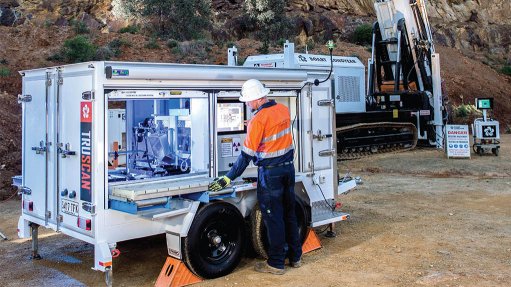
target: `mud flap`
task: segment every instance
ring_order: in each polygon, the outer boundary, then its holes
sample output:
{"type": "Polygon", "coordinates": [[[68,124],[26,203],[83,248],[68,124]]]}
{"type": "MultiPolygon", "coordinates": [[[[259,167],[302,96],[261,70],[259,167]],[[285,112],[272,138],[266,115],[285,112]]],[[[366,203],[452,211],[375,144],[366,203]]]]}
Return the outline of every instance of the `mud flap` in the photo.
{"type": "Polygon", "coordinates": [[[166,261],[155,283],[155,287],[177,287],[186,286],[204,281],[202,279],[193,274],[183,262],[169,256],[166,261]]]}
{"type": "Polygon", "coordinates": [[[307,236],[303,245],[302,246],[302,252],[303,254],[322,248],[320,241],[317,235],[313,229],[309,228],[307,236]]]}
{"type": "Polygon", "coordinates": [[[18,223],[17,232],[18,237],[21,238],[30,238],[31,236],[30,228],[29,225],[29,221],[26,220],[22,217],[24,216],[20,216],[18,223]]]}

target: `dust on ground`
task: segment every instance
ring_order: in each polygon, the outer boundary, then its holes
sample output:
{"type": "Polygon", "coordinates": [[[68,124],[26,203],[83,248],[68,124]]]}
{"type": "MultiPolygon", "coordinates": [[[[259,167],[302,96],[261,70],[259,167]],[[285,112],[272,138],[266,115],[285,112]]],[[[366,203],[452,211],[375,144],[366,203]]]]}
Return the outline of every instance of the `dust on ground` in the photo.
{"type": "MultiPolygon", "coordinates": [[[[336,225],[337,238],[327,238],[320,234],[323,248],[304,255],[304,266],[299,269],[290,269],[282,276],[260,274],[253,271],[253,265],[258,259],[244,258],[238,268],[228,276],[203,282],[194,286],[493,286],[509,286],[511,276],[511,135],[503,135],[501,155],[496,157],[490,154],[483,156],[473,155],[471,160],[447,160],[442,152],[431,149],[417,149],[403,153],[378,155],[370,158],[344,162],[339,165],[341,171],[350,170],[353,176],[361,176],[364,182],[354,191],[338,198],[344,205],[343,210],[351,214],[351,220],[336,225]]],[[[31,240],[16,239],[16,228],[20,210],[20,200],[0,202],[0,230],[9,237],[9,241],[0,241],[0,281],[2,286],[104,286],[103,273],[90,270],[93,263],[93,246],[75,239],[40,228],[40,250],[43,260],[30,261],[31,240]]],[[[166,257],[165,236],[155,236],[119,243],[120,257],[114,260],[114,286],[153,286],[166,257]]]]}

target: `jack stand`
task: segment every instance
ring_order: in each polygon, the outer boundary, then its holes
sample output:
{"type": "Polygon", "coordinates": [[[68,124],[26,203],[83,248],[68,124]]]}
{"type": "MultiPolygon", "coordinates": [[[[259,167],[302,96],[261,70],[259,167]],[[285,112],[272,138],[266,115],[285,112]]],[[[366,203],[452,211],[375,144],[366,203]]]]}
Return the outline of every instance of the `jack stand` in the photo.
{"type": "Polygon", "coordinates": [[[4,240],[8,240],[8,239],[0,230],[0,237],[4,240]]]}
{"type": "Polygon", "coordinates": [[[328,227],[328,231],[326,232],[325,237],[332,238],[336,237],[336,233],[333,231],[334,227],[334,223],[330,223],[328,227]]]}
{"type": "Polygon", "coordinates": [[[39,225],[34,223],[30,223],[29,226],[31,227],[32,243],[32,254],[30,258],[30,259],[35,260],[39,260],[43,258],[38,254],[38,231],[39,225]]]}
{"type": "Polygon", "coordinates": [[[105,270],[105,280],[107,287],[112,287],[113,285],[113,272],[112,267],[106,267],[105,270]]]}

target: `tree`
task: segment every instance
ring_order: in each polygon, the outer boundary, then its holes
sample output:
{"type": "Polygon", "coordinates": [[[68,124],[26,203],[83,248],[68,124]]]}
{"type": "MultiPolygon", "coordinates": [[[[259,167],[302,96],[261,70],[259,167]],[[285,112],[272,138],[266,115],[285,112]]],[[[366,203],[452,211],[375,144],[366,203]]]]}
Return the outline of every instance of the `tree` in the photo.
{"type": "Polygon", "coordinates": [[[286,4],[286,0],[245,0],[244,5],[245,14],[249,19],[255,23],[256,31],[257,31],[256,36],[266,43],[270,41],[275,41],[279,39],[285,39],[293,36],[293,27],[290,19],[286,17],[285,10],[286,4]]]}
{"type": "Polygon", "coordinates": [[[211,27],[211,0],[125,0],[125,7],[128,12],[138,17],[146,18],[149,22],[154,24],[153,27],[159,36],[171,37],[178,40],[186,40],[197,39],[203,37],[205,32],[211,27]]]}

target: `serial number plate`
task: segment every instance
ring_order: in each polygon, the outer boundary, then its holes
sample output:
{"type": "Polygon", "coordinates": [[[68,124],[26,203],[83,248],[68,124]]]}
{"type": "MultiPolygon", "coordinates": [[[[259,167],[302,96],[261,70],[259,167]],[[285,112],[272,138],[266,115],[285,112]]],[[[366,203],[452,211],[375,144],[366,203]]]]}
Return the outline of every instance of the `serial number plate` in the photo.
{"type": "Polygon", "coordinates": [[[62,213],[63,213],[74,216],[78,216],[78,213],[79,207],[78,203],[64,199],[62,199],[61,205],[61,209],[62,213]]]}

